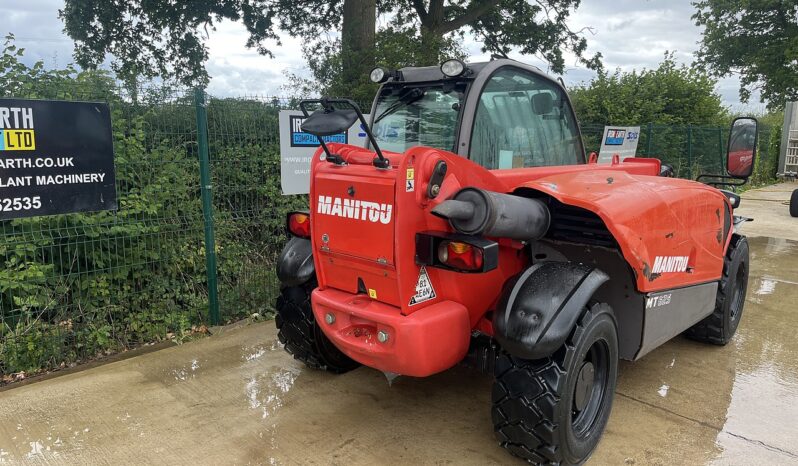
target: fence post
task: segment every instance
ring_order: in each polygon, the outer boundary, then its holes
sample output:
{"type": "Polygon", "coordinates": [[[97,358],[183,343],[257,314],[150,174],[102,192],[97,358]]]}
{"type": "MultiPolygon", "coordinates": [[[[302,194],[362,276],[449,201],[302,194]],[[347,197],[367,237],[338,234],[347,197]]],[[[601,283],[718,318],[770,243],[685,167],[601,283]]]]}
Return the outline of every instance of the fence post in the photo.
{"type": "Polygon", "coordinates": [[[646,157],[652,157],[651,153],[653,140],[652,137],[653,123],[649,122],[648,124],[647,131],[647,142],[646,157]]]}
{"type": "Polygon", "coordinates": [[[687,130],[688,131],[687,138],[687,151],[688,179],[693,179],[692,164],[692,125],[688,125],[687,130]]]}
{"type": "Polygon", "coordinates": [[[719,126],[718,131],[719,157],[720,161],[719,165],[720,173],[725,173],[725,167],[726,155],[724,150],[723,137],[723,128],[719,126]]]}
{"type": "Polygon", "coordinates": [[[195,88],[195,103],[197,127],[197,137],[200,173],[201,193],[203,216],[205,244],[206,266],[209,306],[209,317],[211,325],[218,325],[220,321],[217,280],[217,268],[215,244],[214,221],[212,199],[212,189],[210,173],[207,114],[205,92],[203,88],[195,88]]]}

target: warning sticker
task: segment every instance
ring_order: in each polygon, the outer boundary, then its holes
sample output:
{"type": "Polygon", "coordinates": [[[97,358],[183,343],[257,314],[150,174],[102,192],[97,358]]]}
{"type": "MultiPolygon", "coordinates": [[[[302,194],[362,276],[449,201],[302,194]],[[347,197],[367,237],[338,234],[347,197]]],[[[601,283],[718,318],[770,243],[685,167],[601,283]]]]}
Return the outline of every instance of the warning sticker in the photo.
{"type": "Polygon", "coordinates": [[[416,294],[410,300],[409,305],[412,306],[435,298],[436,294],[433,288],[425,267],[423,265],[420,270],[419,277],[415,288],[416,294]]]}
{"type": "Polygon", "coordinates": [[[414,180],[410,179],[408,180],[406,180],[406,192],[413,192],[414,190],[414,180]]]}

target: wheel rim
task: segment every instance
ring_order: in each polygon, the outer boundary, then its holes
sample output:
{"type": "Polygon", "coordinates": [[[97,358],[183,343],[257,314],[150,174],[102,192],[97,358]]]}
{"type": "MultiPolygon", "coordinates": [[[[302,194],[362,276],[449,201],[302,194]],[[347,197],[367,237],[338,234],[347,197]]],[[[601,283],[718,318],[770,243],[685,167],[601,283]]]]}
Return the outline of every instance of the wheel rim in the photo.
{"type": "Polygon", "coordinates": [[[745,292],[745,270],[746,265],[743,263],[738,266],[737,273],[736,272],[730,309],[730,318],[732,322],[736,321],[740,314],[743,304],[745,292]]]}
{"type": "Polygon", "coordinates": [[[578,366],[578,370],[571,403],[571,426],[575,435],[580,438],[587,437],[600,418],[609,380],[609,348],[604,340],[600,340],[593,343],[578,366]]]}

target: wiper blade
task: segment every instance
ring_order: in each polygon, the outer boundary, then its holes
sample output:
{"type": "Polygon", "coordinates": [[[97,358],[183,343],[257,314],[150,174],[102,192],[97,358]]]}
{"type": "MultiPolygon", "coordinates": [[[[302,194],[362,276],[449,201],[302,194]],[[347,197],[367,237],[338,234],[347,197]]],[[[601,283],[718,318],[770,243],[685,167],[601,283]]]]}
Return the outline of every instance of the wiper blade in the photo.
{"type": "Polygon", "coordinates": [[[419,100],[425,96],[425,91],[418,88],[413,88],[386,109],[375,118],[374,123],[375,124],[399,110],[401,108],[419,100]]]}

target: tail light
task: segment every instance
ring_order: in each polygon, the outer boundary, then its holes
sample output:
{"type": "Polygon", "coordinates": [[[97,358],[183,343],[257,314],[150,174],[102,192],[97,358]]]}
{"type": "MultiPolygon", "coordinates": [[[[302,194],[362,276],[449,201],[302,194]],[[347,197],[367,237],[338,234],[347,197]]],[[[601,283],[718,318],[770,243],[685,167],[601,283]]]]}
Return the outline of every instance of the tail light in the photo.
{"type": "Polygon", "coordinates": [[[495,269],[498,264],[498,243],[478,237],[438,232],[425,232],[416,234],[416,264],[431,266],[460,272],[471,273],[486,272],[495,269]]]}
{"type": "Polygon", "coordinates": [[[291,235],[302,238],[310,238],[310,215],[306,212],[290,212],[287,216],[287,230],[291,235]]]}
{"type": "Polygon", "coordinates": [[[442,241],[438,247],[438,260],[442,263],[454,269],[470,271],[476,271],[481,269],[484,262],[483,251],[480,249],[463,242],[455,241],[442,241]]]}

